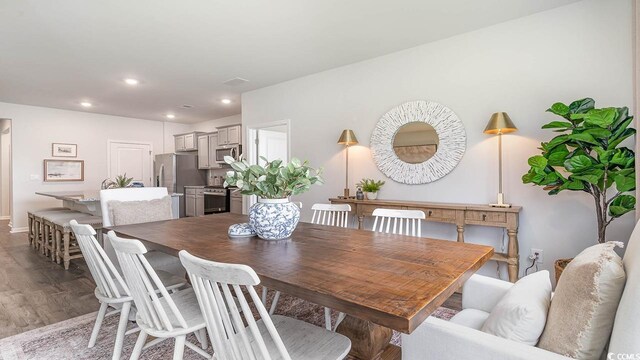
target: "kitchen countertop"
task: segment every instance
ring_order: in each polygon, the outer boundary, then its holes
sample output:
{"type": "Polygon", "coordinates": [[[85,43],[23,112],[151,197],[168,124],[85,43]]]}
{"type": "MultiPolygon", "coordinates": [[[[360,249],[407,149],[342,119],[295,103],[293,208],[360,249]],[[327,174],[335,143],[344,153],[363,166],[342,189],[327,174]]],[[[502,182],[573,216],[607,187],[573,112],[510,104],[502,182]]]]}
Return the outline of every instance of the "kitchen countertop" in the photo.
{"type": "Polygon", "coordinates": [[[205,187],[205,185],[195,185],[193,186],[184,186],[184,188],[189,188],[204,189],[205,187]]]}

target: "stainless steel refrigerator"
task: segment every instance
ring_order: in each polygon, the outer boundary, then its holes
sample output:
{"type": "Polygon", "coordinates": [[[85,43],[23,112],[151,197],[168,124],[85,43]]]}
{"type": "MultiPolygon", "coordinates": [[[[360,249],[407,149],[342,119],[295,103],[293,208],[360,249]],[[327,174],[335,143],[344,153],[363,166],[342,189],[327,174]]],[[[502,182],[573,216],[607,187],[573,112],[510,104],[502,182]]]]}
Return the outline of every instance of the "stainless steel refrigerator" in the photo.
{"type": "Polygon", "coordinates": [[[180,217],[185,217],[185,186],[193,186],[206,185],[206,170],[198,170],[198,164],[197,155],[193,154],[179,154],[172,153],[168,154],[155,155],[154,166],[154,175],[155,185],[159,187],[167,187],[169,194],[176,193],[181,193],[184,195],[180,197],[180,217]]]}

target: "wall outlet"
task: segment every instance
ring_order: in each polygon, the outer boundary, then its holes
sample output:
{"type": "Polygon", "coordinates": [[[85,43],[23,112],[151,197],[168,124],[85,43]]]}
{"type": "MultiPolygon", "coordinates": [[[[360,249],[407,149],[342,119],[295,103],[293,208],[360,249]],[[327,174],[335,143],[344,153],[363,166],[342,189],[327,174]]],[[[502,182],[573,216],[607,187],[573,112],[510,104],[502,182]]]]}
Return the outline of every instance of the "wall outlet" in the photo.
{"type": "Polygon", "coordinates": [[[541,264],[542,264],[544,259],[543,256],[543,251],[544,250],[540,249],[531,248],[531,250],[529,258],[532,260],[537,257],[536,263],[541,264]]]}

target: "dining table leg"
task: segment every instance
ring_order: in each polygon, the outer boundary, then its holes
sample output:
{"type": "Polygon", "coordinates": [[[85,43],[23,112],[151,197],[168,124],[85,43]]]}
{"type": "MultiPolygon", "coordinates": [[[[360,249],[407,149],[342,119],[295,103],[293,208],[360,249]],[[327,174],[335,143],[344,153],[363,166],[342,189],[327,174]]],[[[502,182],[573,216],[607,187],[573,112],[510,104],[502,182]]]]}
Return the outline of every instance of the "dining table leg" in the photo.
{"type": "Polygon", "coordinates": [[[374,360],[381,359],[381,356],[388,346],[392,336],[392,330],[388,328],[375,324],[369,321],[363,320],[347,315],[344,319],[337,327],[336,332],[346,336],[351,340],[351,350],[347,359],[362,360],[374,360]]]}

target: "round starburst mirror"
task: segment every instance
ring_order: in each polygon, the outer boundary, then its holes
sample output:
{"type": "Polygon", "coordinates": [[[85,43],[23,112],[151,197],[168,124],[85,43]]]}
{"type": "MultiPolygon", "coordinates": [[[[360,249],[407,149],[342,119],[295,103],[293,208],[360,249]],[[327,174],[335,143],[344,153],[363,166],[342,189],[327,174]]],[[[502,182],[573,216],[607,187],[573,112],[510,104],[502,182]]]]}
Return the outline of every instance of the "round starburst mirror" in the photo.
{"type": "Polygon", "coordinates": [[[379,169],[387,176],[397,182],[409,184],[422,184],[432,182],[441,178],[453,170],[463,156],[466,146],[466,133],[463,124],[452,110],[438,103],[427,101],[412,101],[400,105],[392,109],[380,118],[371,137],[371,148],[374,160],[379,169]]]}

